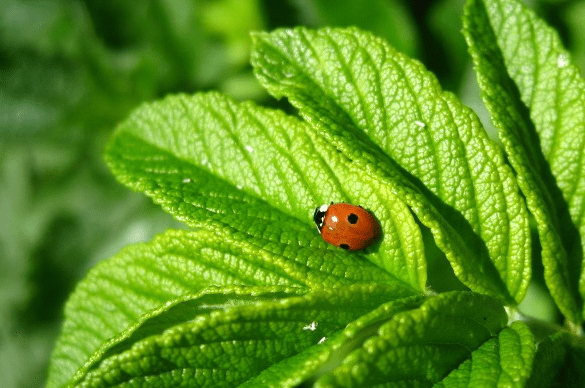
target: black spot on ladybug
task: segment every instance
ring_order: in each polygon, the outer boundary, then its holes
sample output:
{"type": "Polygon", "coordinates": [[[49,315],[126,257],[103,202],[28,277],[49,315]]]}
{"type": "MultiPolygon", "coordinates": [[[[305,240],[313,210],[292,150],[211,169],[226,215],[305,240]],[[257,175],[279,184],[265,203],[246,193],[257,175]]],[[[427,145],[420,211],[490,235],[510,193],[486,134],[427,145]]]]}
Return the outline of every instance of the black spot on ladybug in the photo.
{"type": "Polygon", "coordinates": [[[359,218],[356,214],[352,213],[348,215],[347,219],[350,224],[355,224],[357,223],[359,218]]]}
{"type": "Polygon", "coordinates": [[[340,244],[339,247],[343,249],[347,250],[349,249],[349,245],[345,244],[340,244]]]}

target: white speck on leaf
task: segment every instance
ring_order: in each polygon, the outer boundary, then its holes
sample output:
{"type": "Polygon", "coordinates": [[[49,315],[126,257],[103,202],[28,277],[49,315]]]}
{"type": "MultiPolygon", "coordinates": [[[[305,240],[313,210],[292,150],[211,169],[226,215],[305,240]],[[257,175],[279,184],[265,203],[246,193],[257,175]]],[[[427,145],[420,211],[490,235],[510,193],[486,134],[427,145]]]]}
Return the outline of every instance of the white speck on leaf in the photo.
{"type": "Polygon", "coordinates": [[[424,122],[420,121],[418,121],[418,120],[414,122],[416,125],[422,128],[426,127],[426,124],[424,122]]]}
{"type": "Polygon", "coordinates": [[[309,324],[303,327],[303,330],[307,330],[314,331],[317,329],[318,323],[314,321],[309,324]]]}
{"type": "Polygon", "coordinates": [[[560,54],[557,59],[557,64],[558,68],[562,68],[568,65],[569,64],[569,60],[567,56],[564,54],[560,54]]]}

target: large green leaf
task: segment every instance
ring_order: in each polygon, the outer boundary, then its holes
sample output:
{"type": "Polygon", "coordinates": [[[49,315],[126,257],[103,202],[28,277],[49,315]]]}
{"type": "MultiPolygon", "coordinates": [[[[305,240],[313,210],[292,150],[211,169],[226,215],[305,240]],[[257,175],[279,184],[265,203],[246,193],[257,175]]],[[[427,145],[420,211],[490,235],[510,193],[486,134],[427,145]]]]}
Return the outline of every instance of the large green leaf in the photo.
{"type": "Polygon", "coordinates": [[[108,387],[141,384],[168,387],[186,383],[198,385],[257,387],[292,387],[304,382],[314,381],[316,387],[375,386],[390,380],[399,385],[408,383],[423,386],[441,381],[448,372],[462,363],[455,373],[468,373],[467,366],[471,362],[479,377],[501,376],[512,386],[518,386],[530,370],[534,346],[531,335],[524,325],[515,325],[510,329],[504,329],[507,318],[502,306],[492,298],[467,292],[449,293],[423,300],[419,297],[391,301],[395,292],[391,288],[371,286],[352,286],[332,289],[310,291],[306,289],[278,287],[266,288],[250,287],[208,290],[196,295],[188,295],[151,313],[127,337],[129,343],[114,348],[99,357],[100,363],[79,375],[75,387],[108,387]],[[505,377],[510,373],[514,374],[508,382],[505,377]],[[376,308],[379,302],[390,301],[376,308]],[[344,329],[345,324],[358,318],[344,329]]]}
{"type": "Polygon", "coordinates": [[[474,62],[483,98],[497,128],[510,161],[517,173],[519,184],[525,196],[530,210],[535,218],[541,240],[545,279],[552,296],[565,316],[576,324],[581,321],[583,286],[579,295],[579,274],[583,280],[582,247],[585,229],[583,225],[585,184],[585,167],[580,161],[585,150],[585,82],[563,48],[557,33],[518,1],[469,0],[466,7],[464,30],[474,62]]]}
{"type": "MultiPolygon", "coordinates": [[[[137,341],[136,330],[148,320],[165,312],[171,305],[169,301],[180,300],[182,295],[192,295],[207,287],[236,285],[257,286],[288,286],[302,289],[347,286],[351,284],[377,284],[395,297],[412,295],[415,291],[369,262],[346,252],[324,252],[319,257],[305,258],[301,255],[289,257],[286,253],[274,253],[260,249],[254,244],[240,238],[225,227],[210,231],[202,229],[197,231],[169,231],[155,238],[152,242],[128,247],[115,256],[95,267],[77,287],[66,306],[63,334],[59,339],[52,358],[49,387],[61,386],[73,376],[77,370],[82,374],[120,343],[137,341]]],[[[256,244],[270,242],[257,238],[256,244]]]]}
{"type": "Polygon", "coordinates": [[[305,119],[318,129],[324,139],[348,158],[372,180],[391,188],[408,204],[423,224],[430,228],[438,245],[446,254],[457,276],[471,289],[496,296],[509,303],[523,299],[530,276],[530,241],[527,213],[513,176],[498,147],[487,136],[474,113],[455,98],[451,93],[443,92],[434,76],[426,71],[421,64],[396,51],[384,41],[356,29],[324,29],[316,31],[298,28],[254,35],[255,43],[252,60],[257,75],[265,87],[276,97],[286,96],[305,119]]]}
{"type": "Polygon", "coordinates": [[[306,288],[262,287],[219,288],[215,290],[205,290],[198,294],[185,296],[150,313],[126,335],[127,343],[121,343],[104,354],[96,355],[93,360],[101,362],[77,376],[75,386],[86,387],[112,387],[126,384],[171,387],[184,382],[194,386],[234,386],[252,377],[270,365],[316,344],[324,338],[341,329],[349,322],[375,308],[381,303],[394,298],[393,287],[371,286],[354,286],[310,291],[306,288]]]}
{"type": "Polygon", "coordinates": [[[226,97],[213,93],[193,96],[174,96],[142,107],[120,126],[106,154],[109,166],[120,180],[131,188],[145,192],[170,213],[191,226],[227,225],[252,243],[259,238],[266,240],[258,248],[297,257],[303,260],[312,257],[322,261],[323,254],[341,254],[340,250],[324,243],[311,220],[314,209],[324,203],[343,201],[361,205],[372,211],[381,223],[383,234],[381,241],[373,247],[357,255],[370,260],[400,280],[420,290],[425,288],[426,273],[421,234],[407,206],[385,185],[370,179],[343,154],[330,144],[316,135],[312,127],[280,112],[258,107],[251,103],[237,103],[226,97]]]}

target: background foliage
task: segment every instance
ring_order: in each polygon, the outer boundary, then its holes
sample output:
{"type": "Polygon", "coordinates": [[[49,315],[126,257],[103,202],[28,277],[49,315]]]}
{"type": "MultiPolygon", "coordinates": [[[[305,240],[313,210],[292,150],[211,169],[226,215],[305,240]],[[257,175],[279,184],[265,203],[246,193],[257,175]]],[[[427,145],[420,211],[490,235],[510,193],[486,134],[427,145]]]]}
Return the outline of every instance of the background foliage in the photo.
{"type": "MultiPolygon", "coordinates": [[[[179,225],[142,195],[130,192],[116,183],[104,166],[101,153],[114,126],[141,102],[160,98],[170,93],[218,89],[238,99],[253,99],[265,105],[281,104],[268,99],[252,75],[249,61],[250,31],[267,30],[283,26],[359,26],[384,38],[401,51],[420,60],[439,77],[443,87],[454,92],[481,115],[483,110],[461,31],[462,0],[421,1],[362,1],[290,0],[286,1],[234,0],[148,0],[137,5],[131,1],[54,1],[4,0],[0,6],[0,174],[0,387],[43,386],[49,354],[59,329],[63,303],[77,281],[100,260],[107,258],[129,243],[148,240],[156,233],[179,225]]],[[[580,67],[585,70],[585,1],[542,0],[530,2],[540,15],[558,30],[580,67]]],[[[542,275],[535,269],[534,282],[522,307],[526,312],[552,322],[559,318],[542,285],[542,275]]],[[[453,287],[454,277],[439,276],[445,266],[444,257],[429,245],[429,274],[438,274],[429,280],[438,291],[453,287]]]]}

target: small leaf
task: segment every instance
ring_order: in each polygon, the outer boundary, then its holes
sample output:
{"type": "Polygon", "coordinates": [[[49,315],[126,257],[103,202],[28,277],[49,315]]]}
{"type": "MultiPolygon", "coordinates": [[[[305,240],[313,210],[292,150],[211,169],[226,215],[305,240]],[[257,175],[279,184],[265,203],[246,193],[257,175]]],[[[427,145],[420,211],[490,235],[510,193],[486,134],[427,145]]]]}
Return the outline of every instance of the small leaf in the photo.
{"type": "Polygon", "coordinates": [[[48,387],[62,386],[79,369],[82,374],[113,347],[136,336],[134,332],[145,319],[151,319],[148,313],[165,306],[184,295],[196,293],[206,287],[238,285],[257,286],[279,286],[300,287],[301,289],[340,286],[356,283],[374,283],[395,289],[395,297],[412,295],[415,291],[406,286],[374,265],[346,252],[327,251],[319,257],[303,261],[303,256],[294,257],[262,251],[249,241],[242,241],[225,227],[210,231],[202,229],[195,231],[169,231],[157,237],[150,243],[130,246],[108,260],[97,265],[77,287],[66,305],[63,332],[53,352],[48,387]]]}
{"type": "Polygon", "coordinates": [[[585,148],[585,136],[582,129],[585,124],[585,84],[574,65],[569,62],[569,54],[564,50],[556,33],[521,3],[507,1],[505,5],[497,1],[468,0],[465,11],[464,28],[484,101],[490,112],[510,161],[517,173],[519,184],[526,198],[528,206],[534,216],[541,240],[545,280],[556,303],[567,318],[576,323],[581,322],[582,299],[578,287],[582,253],[579,231],[583,234],[582,220],[584,205],[582,200],[585,189],[583,166],[579,162],[585,148]]]}
{"type": "Polygon", "coordinates": [[[509,303],[523,299],[530,277],[530,239],[527,213],[513,176],[499,149],[487,136],[474,113],[451,94],[441,90],[436,79],[417,62],[396,51],[384,41],[356,29],[324,29],[316,31],[297,29],[255,34],[252,60],[257,76],[270,93],[279,98],[285,95],[305,119],[319,129],[322,138],[349,158],[371,179],[389,187],[406,201],[421,222],[430,228],[438,245],[446,254],[460,280],[473,290],[495,296],[509,303]]]}
{"type": "Polygon", "coordinates": [[[349,322],[377,307],[380,302],[392,299],[392,292],[389,288],[371,285],[310,291],[291,288],[260,288],[220,289],[182,298],[179,304],[188,303],[179,315],[185,322],[178,322],[172,309],[163,309],[151,318],[161,322],[172,321],[175,325],[161,332],[150,331],[150,335],[138,340],[130,347],[121,348],[119,354],[110,354],[94,369],[90,370],[76,386],[83,387],[112,387],[127,383],[163,387],[180,385],[186,381],[199,386],[235,386],[253,376],[272,364],[297,353],[310,346],[317,344],[323,337],[341,329],[349,322]]]}
{"type": "Polygon", "coordinates": [[[511,327],[504,328],[497,337],[489,340],[472,352],[471,357],[439,383],[434,386],[438,388],[445,387],[461,388],[472,387],[524,387],[530,375],[535,352],[535,345],[534,338],[528,327],[521,322],[514,322],[511,327]]]}
{"type": "Polygon", "coordinates": [[[251,103],[239,104],[219,94],[212,93],[193,96],[171,96],[163,101],[143,106],[119,127],[106,155],[108,164],[119,180],[135,190],[143,191],[175,217],[194,227],[217,225],[229,226],[241,238],[252,242],[261,238],[259,249],[290,256],[319,257],[330,250],[341,255],[340,250],[325,243],[315,228],[312,218],[314,209],[323,203],[348,202],[360,205],[371,211],[381,223],[383,236],[380,242],[366,251],[353,255],[368,259],[412,287],[423,290],[426,282],[426,271],[420,230],[408,208],[388,187],[370,179],[343,154],[327,142],[315,137],[312,127],[280,112],[258,107],[251,103]]]}

